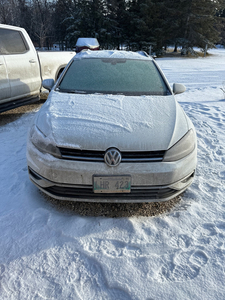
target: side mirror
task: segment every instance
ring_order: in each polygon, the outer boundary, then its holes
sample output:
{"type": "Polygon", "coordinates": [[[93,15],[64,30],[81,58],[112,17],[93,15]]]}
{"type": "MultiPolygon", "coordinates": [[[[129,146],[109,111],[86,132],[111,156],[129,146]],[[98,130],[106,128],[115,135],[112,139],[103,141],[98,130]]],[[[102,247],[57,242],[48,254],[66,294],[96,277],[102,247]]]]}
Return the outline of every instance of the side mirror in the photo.
{"type": "Polygon", "coordinates": [[[179,94],[185,92],[186,88],[183,84],[175,83],[173,85],[173,93],[175,94],[179,94]]]}
{"type": "Polygon", "coordinates": [[[42,81],[42,86],[46,89],[50,91],[51,91],[51,90],[53,87],[55,83],[53,79],[46,79],[42,81]]]}

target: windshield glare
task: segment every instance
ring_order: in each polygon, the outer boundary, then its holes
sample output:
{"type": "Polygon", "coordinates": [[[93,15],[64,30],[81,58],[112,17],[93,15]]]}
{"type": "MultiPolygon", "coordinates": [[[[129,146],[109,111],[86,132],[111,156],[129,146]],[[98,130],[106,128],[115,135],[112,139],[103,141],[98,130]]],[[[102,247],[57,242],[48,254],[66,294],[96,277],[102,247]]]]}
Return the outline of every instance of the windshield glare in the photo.
{"type": "Polygon", "coordinates": [[[96,58],[75,59],[70,66],[61,81],[58,87],[59,91],[65,92],[90,93],[101,93],[106,94],[106,93],[130,95],[168,95],[170,93],[161,75],[153,61],[149,60],[139,60],[106,58],[100,59],[96,58]]]}

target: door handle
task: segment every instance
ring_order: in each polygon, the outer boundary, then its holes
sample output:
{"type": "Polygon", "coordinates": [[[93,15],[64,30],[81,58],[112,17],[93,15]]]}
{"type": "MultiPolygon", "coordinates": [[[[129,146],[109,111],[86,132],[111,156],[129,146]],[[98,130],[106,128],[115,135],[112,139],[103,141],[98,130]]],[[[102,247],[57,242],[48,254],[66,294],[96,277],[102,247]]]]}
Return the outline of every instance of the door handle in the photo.
{"type": "Polygon", "coordinates": [[[36,60],[32,59],[30,59],[29,62],[32,63],[36,63],[36,60]]]}

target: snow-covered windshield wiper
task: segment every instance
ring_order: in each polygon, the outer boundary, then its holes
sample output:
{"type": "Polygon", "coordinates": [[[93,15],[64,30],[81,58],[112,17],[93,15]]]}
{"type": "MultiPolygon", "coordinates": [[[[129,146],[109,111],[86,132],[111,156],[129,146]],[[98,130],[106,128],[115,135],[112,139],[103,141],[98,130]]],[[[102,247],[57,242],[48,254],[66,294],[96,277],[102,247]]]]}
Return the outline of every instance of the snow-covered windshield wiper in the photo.
{"type": "Polygon", "coordinates": [[[68,89],[62,89],[59,87],[55,89],[57,90],[56,91],[64,93],[72,93],[83,94],[87,94],[87,92],[82,90],[78,90],[68,89]]]}

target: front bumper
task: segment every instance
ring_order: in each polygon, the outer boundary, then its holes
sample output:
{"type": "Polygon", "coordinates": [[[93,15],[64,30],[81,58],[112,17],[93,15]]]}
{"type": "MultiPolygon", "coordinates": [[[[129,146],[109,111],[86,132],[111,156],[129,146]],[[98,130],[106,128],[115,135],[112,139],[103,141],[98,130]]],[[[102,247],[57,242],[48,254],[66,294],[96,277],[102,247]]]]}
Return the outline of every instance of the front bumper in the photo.
{"type": "Polygon", "coordinates": [[[48,154],[40,153],[30,142],[27,151],[27,156],[29,175],[32,182],[41,190],[45,193],[57,199],[62,200],[104,202],[156,202],[169,200],[180,194],[192,183],[196,166],[197,158],[197,148],[188,156],[176,162],[132,163],[122,163],[116,167],[109,167],[104,163],[71,161],[56,158],[48,154]],[[94,194],[92,184],[92,176],[96,174],[107,175],[109,176],[130,174],[132,178],[131,193],[101,194],[94,194]]]}

